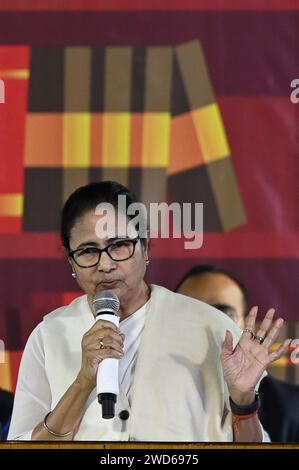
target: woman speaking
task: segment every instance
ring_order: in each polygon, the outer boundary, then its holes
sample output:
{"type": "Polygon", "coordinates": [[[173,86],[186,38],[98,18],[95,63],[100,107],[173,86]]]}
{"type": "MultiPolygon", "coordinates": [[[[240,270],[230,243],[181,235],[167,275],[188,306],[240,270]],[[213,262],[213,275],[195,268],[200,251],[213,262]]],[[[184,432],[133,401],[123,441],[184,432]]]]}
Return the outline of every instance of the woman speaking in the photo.
{"type": "MultiPolygon", "coordinates": [[[[268,311],[258,331],[254,332],[257,308],[251,310],[243,333],[227,316],[204,303],[175,293],[156,285],[147,285],[144,278],[149,259],[148,240],[133,223],[133,217],[128,210],[119,210],[119,195],[126,198],[126,209],[137,200],[127,188],[116,182],[105,181],[87,185],[76,190],[66,202],[62,212],[61,231],[62,243],[74,277],[85,294],[77,298],[67,306],[61,307],[45,316],[29,337],[21,362],[11,424],[8,439],[16,440],[171,441],[231,441],[262,442],[263,432],[257,416],[259,401],[256,391],[259,382],[269,364],[281,356],[288,346],[289,339],[275,352],[268,352],[283,323],[283,319],[273,320],[273,310],[268,311]],[[97,397],[96,384],[99,365],[108,357],[118,360],[119,390],[113,419],[103,419],[97,397]],[[103,291],[112,291],[119,300],[119,327],[108,320],[95,320],[94,297],[103,291]],[[102,203],[107,208],[105,215],[97,210],[102,203]],[[103,216],[110,230],[104,231],[103,216]]],[[[97,379],[101,382],[101,372],[97,379]]]]}

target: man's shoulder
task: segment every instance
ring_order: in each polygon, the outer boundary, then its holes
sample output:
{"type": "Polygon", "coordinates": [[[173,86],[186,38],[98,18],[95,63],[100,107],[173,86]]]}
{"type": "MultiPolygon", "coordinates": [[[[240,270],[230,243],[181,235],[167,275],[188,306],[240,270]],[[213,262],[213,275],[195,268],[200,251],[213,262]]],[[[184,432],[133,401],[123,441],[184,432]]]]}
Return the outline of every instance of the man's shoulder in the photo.
{"type": "Polygon", "coordinates": [[[260,393],[273,396],[274,394],[278,396],[282,395],[286,395],[289,397],[294,396],[299,406],[299,386],[294,384],[289,383],[278,379],[271,375],[268,375],[262,379],[259,389],[260,393]]]}

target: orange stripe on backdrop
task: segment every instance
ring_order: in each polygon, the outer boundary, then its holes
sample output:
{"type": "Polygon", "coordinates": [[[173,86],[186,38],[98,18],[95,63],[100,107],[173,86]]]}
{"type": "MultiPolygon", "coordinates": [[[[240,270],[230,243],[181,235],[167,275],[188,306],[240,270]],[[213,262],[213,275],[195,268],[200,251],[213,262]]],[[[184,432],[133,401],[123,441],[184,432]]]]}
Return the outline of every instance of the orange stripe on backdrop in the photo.
{"type": "Polygon", "coordinates": [[[205,163],[209,163],[222,158],[227,157],[230,153],[229,145],[228,144],[224,127],[218,105],[215,103],[200,108],[191,112],[199,143],[202,153],[205,163]]]}
{"type": "Polygon", "coordinates": [[[129,166],[129,150],[130,128],[130,113],[109,113],[105,112],[103,116],[103,136],[102,151],[103,153],[102,166],[108,168],[125,168],[129,166]]]}
{"type": "Polygon", "coordinates": [[[12,390],[11,368],[10,355],[9,351],[4,351],[4,362],[0,362],[0,387],[7,390],[12,390]]]}
{"type": "Polygon", "coordinates": [[[3,79],[8,79],[25,80],[29,79],[30,71],[26,69],[10,69],[12,70],[6,69],[0,69],[0,78],[3,79]]]}
{"type": "Polygon", "coordinates": [[[53,113],[30,113],[27,115],[26,126],[25,149],[25,166],[30,167],[62,167],[63,158],[62,154],[63,146],[63,114],[53,113]]]}
{"type": "Polygon", "coordinates": [[[0,341],[0,364],[3,364],[5,359],[5,352],[4,354],[5,346],[4,342],[1,338],[0,341]]]}
{"type": "Polygon", "coordinates": [[[63,163],[64,167],[79,167],[85,168],[89,166],[90,154],[90,135],[91,121],[89,113],[63,113],[63,163]]]}
{"type": "Polygon", "coordinates": [[[103,122],[103,115],[98,113],[92,113],[91,116],[91,130],[90,153],[90,163],[91,167],[102,167],[102,156],[103,122]]]}
{"type": "Polygon", "coordinates": [[[0,364],[0,388],[10,391],[15,391],[20,363],[23,351],[11,351],[5,350],[5,362],[0,364]]]}
{"type": "Polygon", "coordinates": [[[16,217],[21,216],[23,213],[23,195],[21,194],[0,194],[0,216],[4,216],[9,217],[9,216],[16,217]]]}
{"type": "Polygon", "coordinates": [[[152,168],[164,168],[168,167],[170,146],[170,139],[171,119],[169,113],[155,113],[144,113],[143,122],[142,147],[142,166],[152,168]]]}
{"type": "Polygon", "coordinates": [[[192,117],[190,113],[185,114],[174,117],[171,122],[171,133],[170,154],[170,158],[168,168],[168,174],[172,174],[187,170],[200,165],[204,162],[200,147],[198,142],[192,117]]]}
{"type": "Polygon", "coordinates": [[[112,11],[116,10],[123,11],[128,11],[135,10],[146,11],[153,10],[162,11],[166,10],[171,11],[189,11],[215,11],[219,10],[230,11],[263,10],[267,11],[284,10],[298,10],[299,6],[297,0],[271,0],[271,3],[267,0],[212,0],[200,0],[202,1],[194,0],[130,0],[36,0],[1,0],[0,10],[7,11],[29,11],[33,10],[42,11],[70,11],[74,10],[83,11],[91,10],[98,11],[112,11]]]}

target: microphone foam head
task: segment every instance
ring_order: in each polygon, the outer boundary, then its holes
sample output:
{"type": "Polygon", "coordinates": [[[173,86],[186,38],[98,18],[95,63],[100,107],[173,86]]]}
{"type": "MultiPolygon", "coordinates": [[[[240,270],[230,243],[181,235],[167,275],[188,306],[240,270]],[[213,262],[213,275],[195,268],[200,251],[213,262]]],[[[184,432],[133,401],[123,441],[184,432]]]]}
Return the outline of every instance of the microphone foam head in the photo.
{"type": "Polygon", "coordinates": [[[105,290],[100,292],[96,294],[93,300],[93,304],[96,314],[97,315],[103,312],[110,312],[115,315],[117,315],[120,306],[120,302],[117,296],[114,292],[109,290],[105,290]]]}

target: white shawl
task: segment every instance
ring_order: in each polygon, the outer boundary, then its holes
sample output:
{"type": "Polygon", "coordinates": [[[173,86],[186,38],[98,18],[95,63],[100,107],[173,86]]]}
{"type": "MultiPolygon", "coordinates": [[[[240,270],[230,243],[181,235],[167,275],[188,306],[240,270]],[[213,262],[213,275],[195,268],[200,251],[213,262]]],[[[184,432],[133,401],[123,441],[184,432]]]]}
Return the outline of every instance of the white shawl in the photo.
{"type": "MultiPolygon", "coordinates": [[[[95,391],[90,395],[82,420],[74,440],[127,440],[152,441],[232,441],[233,437],[227,390],[222,371],[220,357],[222,343],[227,329],[231,331],[236,342],[240,333],[238,327],[225,315],[204,303],[172,292],[159,286],[151,286],[151,296],[138,353],[133,385],[129,397],[119,395],[117,405],[117,412],[125,408],[129,410],[130,416],[127,422],[121,421],[118,416],[111,420],[101,419],[95,391]]],[[[85,295],[72,302],[69,306],[58,309],[44,317],[43,334],[45,357],[45,366],[52,396],[51,410],[55,407],[61,397],[74,380],[81,366],[81,342],[83,334],[95,323],[87,302],[85,295]]]]}

